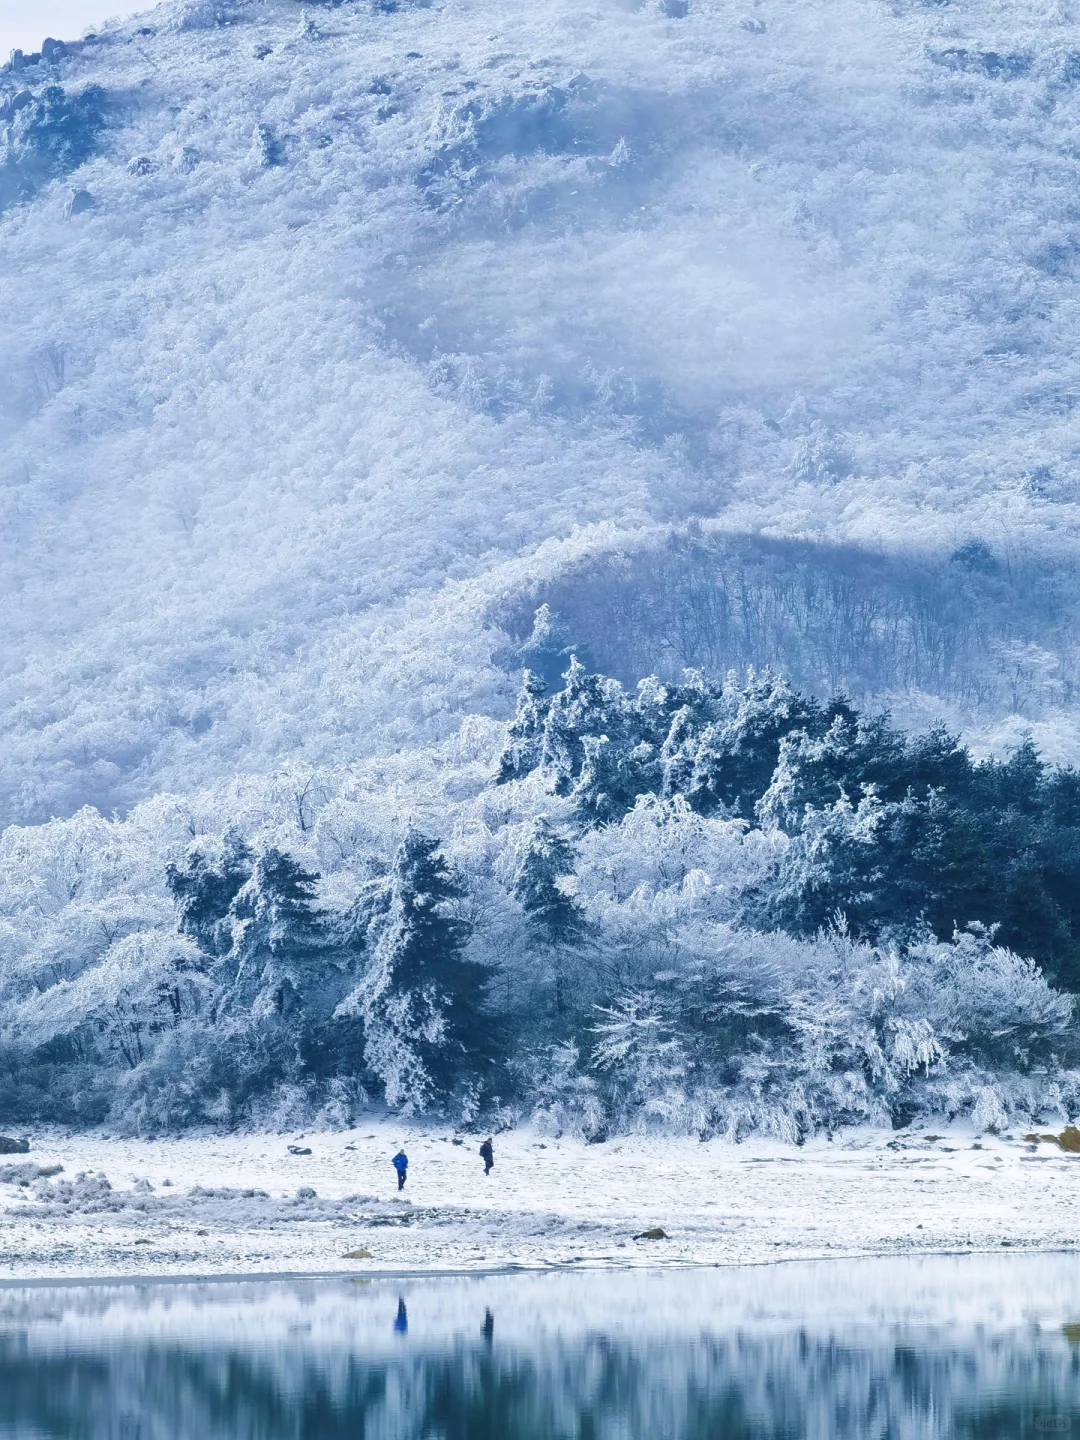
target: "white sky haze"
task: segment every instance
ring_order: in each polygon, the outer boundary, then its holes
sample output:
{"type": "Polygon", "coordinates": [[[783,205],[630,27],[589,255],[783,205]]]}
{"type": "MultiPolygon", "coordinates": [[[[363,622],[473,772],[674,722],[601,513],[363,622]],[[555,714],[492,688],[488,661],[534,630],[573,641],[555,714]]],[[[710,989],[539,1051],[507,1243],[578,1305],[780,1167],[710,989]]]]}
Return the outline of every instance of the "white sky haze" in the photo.
{"type": "Polygon", "coordinates": [[[142,3],[128,3],[124,0],[0,0],[0,58],[5,59],[10,49],[19,48],[29,52],[39,48],[43,38],[50,35],[59,39],[78,38],[86,28],[103,23],[107,19],[127,16],[152,7],[154,0],[146,0],[142,3]]]}

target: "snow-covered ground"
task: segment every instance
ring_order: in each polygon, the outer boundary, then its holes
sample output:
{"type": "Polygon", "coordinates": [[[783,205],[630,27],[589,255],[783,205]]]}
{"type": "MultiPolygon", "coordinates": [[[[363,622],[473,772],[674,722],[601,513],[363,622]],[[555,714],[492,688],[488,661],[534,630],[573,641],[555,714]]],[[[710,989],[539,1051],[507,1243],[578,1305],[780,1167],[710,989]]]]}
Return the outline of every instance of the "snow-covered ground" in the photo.
{"type": "Polygon", "coordinates": [[[1063,1250],[1076,1247],[1080,1160],[1049,1144],[1028,1145],[1020,1134],[978,1137],[969,1129],[903,1133],[860,1132],[792,1148],[757,1138],[742,1144],[628,1137],[595,1146],[519,1130],[496,1137],[496,1169],[485,1179],[476,1137],[381,1120],[349,1132],[296,1135],[255,1135],[143,1141],[93,1135],[38,1137],[29,1155],[0,1163],[0,1280],[119,1276],[485,1270],[503,1267],[705,1265],[833,1256],[1014,1249],[1063,1250]],[[403,1142],[411,1159],[408,1184],[401,1199],[389,1159],[403,1142]],[[659,1226],[668,1239],[635,1239],[643,1230],[659,1226]],[[59,1165],[63,1172],[41,1179],[35,1172],[59,1165]],[[289,1145],[311,1149],[310,1155],[291,1155],[289,1145]],[[371,1258],[346,1258],[361,1249],[371,1258]]]}

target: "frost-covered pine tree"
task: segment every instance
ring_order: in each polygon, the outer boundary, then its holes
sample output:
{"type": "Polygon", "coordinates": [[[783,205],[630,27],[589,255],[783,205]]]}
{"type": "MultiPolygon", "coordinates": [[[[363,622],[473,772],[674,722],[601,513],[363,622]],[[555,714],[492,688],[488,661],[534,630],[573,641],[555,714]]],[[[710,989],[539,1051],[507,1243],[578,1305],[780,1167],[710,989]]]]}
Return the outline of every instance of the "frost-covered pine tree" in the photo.
{"type": "Polygon", "coordinates": [[[522,677],[522,686],[518,699],[516,713],[507,730],[507,740],[501,759],[498,780],[500,784],[525,777],[540,763],[541,758],[544,726],[550,703],[547,697],[547,686],[542,677],[529,669],[524,669],[522,677]]]}
{"type": "Polygon", "coordinates": [[[590,675],[576,656],[572,655],[563,690],[552,696],[545,719],[541,762],[554,776],[557,793],[564,795],[571,793],[575,779],[580,775],[586,755],[586,738],[605,736],[610,740],[622,737],[626,720],[626,701],[622,688],[617,682],[598,675],[590,675]]]}
{"type": "Polygon", "coordinates": [[[642,718],[618,681],[589,672],[575,654],[565,674],[565,687],[550,699],[544,723],[540,763],[551,774],[558,795],[571,796],[582,819],[589,824],[601,824],[620,818],[634,803],[638,795],[658,788],[662,779],[656,747],[649,740],[642,718]]]}
{"type": "Polygon", "coordinates": [[[553,828],[546,816],[540,816],[532,821],[521,844],[514,873],[514,892],[530,920],[539,939],[550,945],[573,944],[583,936],[585,925],[584,918],[575,900],[558,882],[574,873],[574,851],[568,840],[553,828]]]}
{"type": "Polygon", "coordinates": [[[204,848],[192,846],[180,862],[166,865],[166,882],[178,910],[180,931],[193,939],[207,955],[221,955],[231,947],[232,937],[228,921],[231,904],[252,874],[252,856],[250,848],[238,834],[229,833],[218,857],[209,856],[204,848]]]}
{"type": "Polygon", "coordinates": [[[569,841],[555,830],[544,815],[531,821],[520,845],[513,874],[513,893],[527,915],[532,941],[549,957],[556,1012],[562,1017],[568,1010],[568,976],[573,964],[573,955],[587,938],[588,926],[581,908],[562,882],[574,874],[574,853],[569,841]]]}
{"type": "Polygon", "coordinates": [[[295,859],[274,847],[269,847],[256,858],[250,877],[234,899],[231,909],[233,945],[225,961],[230,972],[224,1007],[234,1013],[248,1014],[257,1022],[288,1015],[298,1024],[308,1023],[318,1007],[319,992],[326,987],[327,951],[324,927],[314,899],[318,877],[305,870],[295,859]]]}
{"type": "Polygon", "coordinates": [[[698,812],[709,813],[721,807],[750,818],[754,812],[754,804],[770,783],[780,752],[782,738],[797,725],[814,725],[814,706],[794,693],[781,678],[767,671],[760,675],[750,672],[744,685],[730,674],[712,706],[712,717],[701,701],[680,711],[673,719],[671,732],[664,746],[665,794],[683,793],[698,812]]]}
{"type": "Polygon", "coordinates": [[[441,1107],[451,1102],[468,1107],[490,1080],[496,1051],[491,1020],[484,1005],[488,974],[465,954],[472,927],[459,913],[464,887],[441,852],[439,841],[411,828],[399,847],[379,905],[368,926],[370,961],[361,983],[336,1010],[339,1017],[361,1016],[365,1026],[365,1062],[383,1085],[387,1103],[407,1114],[441,1107]]]}

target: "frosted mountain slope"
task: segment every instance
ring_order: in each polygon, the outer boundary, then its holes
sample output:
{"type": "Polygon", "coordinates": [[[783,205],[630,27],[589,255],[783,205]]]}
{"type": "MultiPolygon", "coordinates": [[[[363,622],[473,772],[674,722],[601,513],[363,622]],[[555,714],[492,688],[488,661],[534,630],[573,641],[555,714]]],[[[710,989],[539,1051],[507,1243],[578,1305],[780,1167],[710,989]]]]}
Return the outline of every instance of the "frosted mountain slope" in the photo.
{"type": "MultiPolygon", "coordinates": [[[[445,731],[463,709],[506,706],[505,641],[484,624],[489,605],[567,557],[643,543],[650,529],[695,515],[746,528],[942,553],[975,534],[1004,555],[1072,554],[1077,446],[1076,265],[1080,65],[1070,7],[696,0],[682,18],[676,5],[460,0],[423,6],[185,1],[103,32],[59,61],[2,76],[2,102],[59,82],[70,96],[101,85],[106,119],[94,156],[0,217],[0,415],[3,429],[4,789],[8,814],[31,821],[90,801],[108,807],[297,756],[336,761],[445,731]],[[396,722],[392,683],[408,691],[412,708],[396,722]]],[[[9,151],[22,111],[8,110],[9,151]]]]}

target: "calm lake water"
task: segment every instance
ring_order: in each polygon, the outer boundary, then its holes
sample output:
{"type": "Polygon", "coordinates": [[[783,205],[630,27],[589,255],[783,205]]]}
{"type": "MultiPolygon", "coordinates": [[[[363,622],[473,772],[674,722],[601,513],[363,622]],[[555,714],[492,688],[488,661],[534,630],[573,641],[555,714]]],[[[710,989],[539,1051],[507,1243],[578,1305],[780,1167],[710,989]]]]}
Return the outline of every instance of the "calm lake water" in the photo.
{"type": "Polygon", "coordinates": [[[0,1289],[0,1437],[122,1437],[126,1440],[338,1440],[563,1440],[740,1440],[744,1437],[919,1437],[1018,1437],[1080,1433],[1080,1258],[1076,1256],[969,1257],[820,1262],[741,1269],[537,1274],[443,1279],[109,1285],[0,1289]]]}

